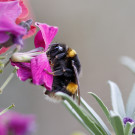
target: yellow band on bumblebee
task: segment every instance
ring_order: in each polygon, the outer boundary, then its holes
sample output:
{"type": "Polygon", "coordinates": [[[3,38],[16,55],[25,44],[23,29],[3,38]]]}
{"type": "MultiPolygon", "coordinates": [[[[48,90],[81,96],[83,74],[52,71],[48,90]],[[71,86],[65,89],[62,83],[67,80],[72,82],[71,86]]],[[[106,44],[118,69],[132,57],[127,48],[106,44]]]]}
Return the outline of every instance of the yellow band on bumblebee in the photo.
{"type": "Polygon", "coordinates": [[[70,48],[69,48],[67,53],[67,57],[74,57],[76,55],[76,51],[70,48]]]}
{"type": "Polygon", "coordinates": [[[78,85],[72,82],[71,82],[67,85],[66,90],[73,94],[75,94],[78,88],[78,85]]]}

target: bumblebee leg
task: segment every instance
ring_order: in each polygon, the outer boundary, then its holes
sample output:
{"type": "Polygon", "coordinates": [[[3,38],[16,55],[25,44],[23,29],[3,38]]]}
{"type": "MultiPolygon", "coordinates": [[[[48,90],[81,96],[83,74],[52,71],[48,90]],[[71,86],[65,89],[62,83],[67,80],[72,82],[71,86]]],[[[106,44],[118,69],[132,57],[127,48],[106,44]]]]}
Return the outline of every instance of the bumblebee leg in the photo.
{"type": "Polygon", "coordinates": [[[75,93],[73,96],[73,99],[75,99],[75,93]]]}
{"type": "Polygon", "coordinates": [[[59,76],[63,75],[63,74],[62,70],[56,70],[52,73],[54,73],[54,76],[59,76]]]}
{"type": "Polygon", "coordinates": [[[62,70],[57,70],[52,72],[48,72],[45,68],[44,70],[49,74],[55,76],[59,76],[63,75],[63,74],[62,70]]]}
{"type": "Polygon", "coordinates": [[[54,59],[53,58],[53,63],[54,63],[58,60],[63,58],[64,56],[65,58],[65,53],[61,53],[57,55],[56,55],[54,59]]]}
{"type": "Polygon", "coordinates": [[[78,74],[76,66],[74,65],[74,61],[72,59],[72,64],[76,77],[76,82],[78,86],[78,92],[77,90],[78,98],[78,103],[80,106],[80,87],[78,74]]]}
{"type": "Polygon", "coordinates": [[[53,72],[49,72],[45,69],[44,69],[47,73],[54,76],[54,73],[53,72]]]}

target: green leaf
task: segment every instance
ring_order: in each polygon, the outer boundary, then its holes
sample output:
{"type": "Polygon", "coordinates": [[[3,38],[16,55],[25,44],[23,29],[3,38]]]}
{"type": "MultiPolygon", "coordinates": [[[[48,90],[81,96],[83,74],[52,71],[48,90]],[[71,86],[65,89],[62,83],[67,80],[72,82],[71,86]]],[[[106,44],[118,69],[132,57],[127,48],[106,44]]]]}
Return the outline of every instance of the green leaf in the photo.
{"type": "Polygon", "coordinates": [[[110,112],[111,118],[111,122],[113,127],[116,134],[117,135],[124,135],[124,126],[122,121],[121,120],[120,116],[114,112],[112,111],[110,112]]]}
{"type": "Polygon", "coordinates": [[[125,111],[123,100],[121,94],[121,93],[118,87],[114,82],[110,81],[108,81],[108,82],[110,86],[111,93],[111,97],[112,103],[113,111],[118,114],[123,118],[126,116],[125,111]]]}
{"type": "Polygon", "coordinates": [[[88,127],[77,113],[67,101],[68,100],[64,100],[63,102],[64,106],[68,109],[75,118],[86,128],[89,132],[90,133],[93,135],[94,135],[94,134],[88,127]]]}
{"type": "Polygon", "coordinates": [[[95,135],[104,135],[102,133],[98,128],[94,122],[95,121],[91,121],[93,120],[89,118],[86,113],[85,114],[83,110],[82,112],[83,109],[79,106],[67,95],[61,92],[57,92],[56,95],[57,96],[62,96],[66,101],[67,99],[67,101],[77,113],[81,118],[83,121],[88,127],[95,135]]]}
{"type": "Polygon", "coordinates": [[[111,135],[111,134],[109,130],[103,121],[98,114],[94,111],[92,107],[88,105],[86,101],[82,98],[79,100],[81,101],[81,105],[86,109],[91,116],[102,129],[105,133],[106,132],[107,135],[111,135]]]}
{"type": "Polygon", "coordinates": [[[123,56],[123,58],[122,56],[120,60],[122,64],[126,67],[133,73],[135,73],[135,61],[131,58],[127,56],[123,56]]]}
{"type": "Polygon", "coordinates": [[[132,132],[134,127],[134,123],[127,122],[124,130],[124,135],[132,135],[132,132]]]}
{"type": "Polygon", "coordinates": [[[109,122],[110,120],[110,114],[108,109],[104,104],[100,98],[95,94],[91,92],[87,92],[90,94],[95,98],[102,109],[108,120],[109,122]]]}
{"type": "Polygon", "coordinates": [[[126,108],[126,112],[127,116],[133,118],[133,117],[135,110],[135,105],[134,100],[135,102],[135,84],[134,84],[131,92],[130,93],[127,103],[126,108]]]}

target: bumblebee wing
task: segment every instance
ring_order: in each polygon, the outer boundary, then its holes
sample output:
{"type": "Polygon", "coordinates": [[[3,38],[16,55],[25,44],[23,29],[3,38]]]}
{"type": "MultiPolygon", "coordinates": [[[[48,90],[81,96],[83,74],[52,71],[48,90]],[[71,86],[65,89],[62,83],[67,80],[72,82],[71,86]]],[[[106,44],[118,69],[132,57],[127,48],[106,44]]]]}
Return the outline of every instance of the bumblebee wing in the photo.
{"type": "Polygon", "coordinates": [[[78,98],[78,103],[80,106],[80,88],[79,77],[76,66],[75,65],[73,59],[72,62],[72,66],[75,73],[76,82],[78,86],[78,92],[77,90],[78,98]]]}

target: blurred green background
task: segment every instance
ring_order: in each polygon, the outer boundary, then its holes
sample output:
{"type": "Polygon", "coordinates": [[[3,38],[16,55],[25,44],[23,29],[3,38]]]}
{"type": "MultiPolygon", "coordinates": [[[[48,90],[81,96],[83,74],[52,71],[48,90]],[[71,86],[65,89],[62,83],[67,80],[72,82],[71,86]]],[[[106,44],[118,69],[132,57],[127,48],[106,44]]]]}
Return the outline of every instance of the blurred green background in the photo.
{"type": "MultiPolygon", "coordinates": [[[[133,0],[88,0],[30,0],[29,3],[33,11],[33,15],[35,16],[35,21],[46,23],[50,25],[54,25],[59,27],[59,31],[53,42],[60,42],[65,43],[72,48],[76,50],[79,56],[82,66],[82,74],[80,78],[81,91],[81,95],[95,110],[106,122],[106,119],[103,114],[102,111],[96,102],[91,96],[87,94],[90,91],[94,92],[102,99],[109,109],[111,109],[110,94],[109,86],[107,83],[108,80],[111,80],[117,83],[121,90],[123,95],[124,101],[126,101],[129,93],[132,88],[135,78],[127,69],[120,64],[119,60],[121,56],[126,55],[131,57],[135,59],[135,1],[133,0]]],[[[29,81],[25,82],[21,82],[16,76],[5,89],[2,95],[0,95],[0,105],[4,108],[8,106],[13,102],[16,106],[15,110],[24,113],[32,113],[36,114],[37,118],[37,131],[36,135],[69,135],[76,131],[82,131],[87,134],[88,133],[69,112],[65,108],[62,104],[55,104],[48,101],[44,99],[43,91],[41,87],[35,86],[29,83],[29,81]]],[[[26,41],[25,41],[24,51],[34,48],[34,43],[33,41],[34,37],[33,37],[26,41]]],[[[5,70],[1,77],[0,85],[1,85],[8,76],[12,70],[10,65],[5,70]]]]}

